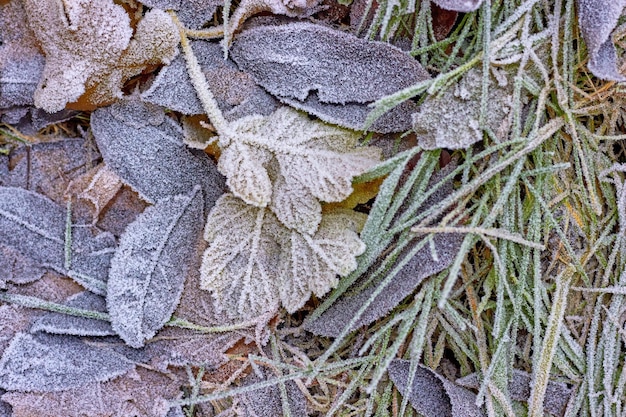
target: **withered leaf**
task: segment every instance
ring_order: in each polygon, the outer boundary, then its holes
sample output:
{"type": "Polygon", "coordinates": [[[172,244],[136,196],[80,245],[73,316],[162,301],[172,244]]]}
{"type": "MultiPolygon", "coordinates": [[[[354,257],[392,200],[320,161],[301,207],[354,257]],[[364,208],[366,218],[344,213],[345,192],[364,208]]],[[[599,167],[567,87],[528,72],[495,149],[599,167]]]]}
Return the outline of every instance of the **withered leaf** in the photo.
{"type": "Polygon", "coordinates": [[[337,275],[346,275],[356,268],[356,257],[364,251],[365,247],[356,233],[362,220],[355,212],[333,213],[324,216],[315,234],[311,235],[288,229],[278,221],[271,211],[249,205],[230,194],[225,194],[216,204],[209,216],[205,231],[205,238],[210,244],[204,255],[201,271],[202,276],[201,287],[212,292],[216,302],[216,308],[230,317],[248,320],[275,311],[281,303],[290,312],[295,312],[308,300],[312,293],[321,296],[337,284],[337,275]]]}
{"type": "Polygon", "coordinates": [[[97,109],[91,116],[91,126],[99,148],[107,165],[147,201],[153,203],[167,197],[191,192],[199,184],[203,189],[207,212],[224,190],[224,181],[213,162],[203,153],[196,154],[189,150],[183,142],[183,132],[178,124],[166,116],[162,108],[135,100],[124,100],[109,107],[97,109]]]}
{"type": "MultiPolygon", "coordinates": [[[[364,109],[369,107],[357,105],[372,102],[430,77],[417,61],[401,50],[386,43],[364,40],[340,31],[309,23],[291,23],[277,26],[258,26],[244,31],[236,38],[231,51],[231,55],[240,68],[252,75],[257,83],[276,96],[325,120],[348,127],[362,129],[364,109]],[[334,113],[337,104],[346,105],[338,115],[334,113]],[[334,104],[326,109],[323,104],[334,104]]],[[[399,127],[406,129],[410,122],[405,112],[398,110],[391,118],[395,124],[377,126],[377,130],[384,132],[394,131],[399,127]],[[404,116],[404,121],[397,120],[404,116]]]]}
{"type": "Polygon", "coordinates": [[[177,52],[178,35],[171,18],[162,10],[153,10],[147,13],[137,25],[134,38],[129,17],[123,8],[111,1],[103,0],[79,1],[44,0],[46,1],[25,0],[24,4],[30,26],[46,55],[43,77],[35,93],[35,105],[49,112],[61,111],[67,104],[82,100],[81,107],[90,107],[109,103],[122,96],[121,87],[128,78],[141,72],[147,65],[170,61],[177,52]]]}
{"type": "Polygon", "coordinates": [[[109,265],[115,245],[115,238],[110,233],[101,233],[94,236],[89,229],[82,227],[73,228],[73,236],[71,250],[71,264],[68,271],[65,264],[65,241],[66,211],[45,197],[23,189],[10,187],[0,187],[0,235],[4,237],[3,244],[13,248],[32,259],[38,264],[69,276],[92,292],[103,294],[109,265]]]}
{"type": "MultiPolygon", "coordinates": [[[[483,133],[479,122],[480,116],[482,76],[482,71],[477,69],[470,69],[455,86],[449,88],[440,95],[428,97],[421,106],[419,111],[413,115],[413,128],[417,135],[419,144],[425,149],[434,149],[441,148],[456,149],[465,148],[483,139],[483,133]]],[[[498,85],[491,76],[487,109],[489,116],[486,123],[497,136],[502,136],[502,132],[507,132],[511,117],[512,95],[512,83],[505,86],[498,85]]]]}
{"type": "MultiPolygon", "coordinates": [[[[108,321],[87,318],[52,312],[48,313],[37,319],[31,328],[29,332],[44,332],[52,334],[60,334],[82,336],[108,336],[116,334],[108,321]]],[[[70,307],[106,313],[106,302],[104,297],[86,291],[77,294],[69,298],[65,304],[70,307]]]]}
{"type": "Polygon", "coordinates": [[[36,393],[8,392],[2,398],[13,406],[13,417],[30,417],[34,416],[47,417],[85,417],[169,417],[167,400],[177,398],[180,381],[167,375],[140,368],[135,371],[106,382],[87,384],[82,387],[59,392],[36,393]]]}
{"type": "Polygon", "coordinates": [[[142,347],[145,340],[151,338],[168,320],[178,304],[183,288],[186,272],[189,267],[189,259],[195,252],[194,246],[201,231],[203,219],[203,199],[202,192],[198,186],[190,194],[161,199],[155,206],[150,207],[132,223],[128,226],[121,238],[119,246],[111,262],[107,293],[107,304],[113,328],[129,346],[142,347]]]}
{"type": "Polygon", "coordinates": [[[39,334],[34,335],[18,333],[4,352],[0,361],[0,386],[7,390],[45,392],[60,391],[79,387],[94,382],[104,382],[134,369],[135,364],[113,350],[89,345],[75,337],[39,334]]]}
{"type": "Polygon", "coordinates": [[[29,24],[46,55],[46,61],[42,79],[35,93],[35,105],[49,112],[61,111],[67,103],[76,101],[86,90],[86,85],[90,78],[105,71],[109,67],[115,65],[124,50],[128,47],[132,33],[129,17],[121,6],[115,4],[111,1],[99,0],[84,1],[72,0],[68,1],[54,0],[23,0],[29,24]]]}
{"type": "MultiPolygon", "coordinates": [[[[234,62],[229,59],[224,61],[222,48],[219,44],[202,40],[198,40],[191,43],[199,63],[219,106],[227,120],[235,120],[241,117],[253,114],[269,115],[276,109],[277,103],[275,99],[261,88],[255,84],[251,76],[245,72],[239,71],[234,62]]],[[[148,90],[142,93],[142,100],[175,110],[187,115],[204,114],[204,111],[189,77],[183,57],[179,55],[172,63],[162,69],[148,90]]]]}
{"type": "Polygon", "coordinates": [[[372,167],[380,158],[380,150],[373,147],[357,147],[359,135],[353,132],[315,121],[311,121],[307,116],[286,107],[281,107],[268,117],[250,116],[231,122],[228,134],[219,136],[218,141],[222,152],[218,165],[219,170],[227,177],[227,183],[232,193],[247,203],[260,207],[268,206],[283,224],[300,232],[314,234],[321,220],[321,206],[318,200],[329,202],[343,201],[352,191],[352,178],[372,167]]]}
{"type": "Polygon", "coordinates": [[[613,1],[607,0],[577,0],[577,4],[579,23],[589,54],[589,61],[588,66],[591,72],[597,77],[603,79],[617,81],[626,81],[626,78],[617,70],[617,57],[616,50],[611,38],[611,35],[626,4],[624,0],[613,1]]]}
{"type": "Polygon", "coordinates": [[[432,370],[422,365],[417,366],[412,385],[407,392],[407,383],[409,379],[410,361],[395,359],[391,363],[388,369],[389,376],[401,395],[408,395],[409,402],[415,410],[426,417],[481,417],[485,415],[475,404],[476,395],[465,388],[458,386],[432,370]]]}

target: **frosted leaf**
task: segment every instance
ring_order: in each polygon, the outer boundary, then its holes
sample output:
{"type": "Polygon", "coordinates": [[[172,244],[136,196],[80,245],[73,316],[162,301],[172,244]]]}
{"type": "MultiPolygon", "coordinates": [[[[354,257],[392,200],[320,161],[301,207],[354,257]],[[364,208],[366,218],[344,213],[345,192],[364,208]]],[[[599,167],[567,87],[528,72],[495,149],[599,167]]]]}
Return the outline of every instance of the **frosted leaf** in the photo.
{"type": "Polygon", "coordinates": [[[282,304],[290,312],[297,310],[308,300],[312,293],[322,296],[337,283],[336,274],[345,275],[356,267],[356,257],[366,249],[355,231],[348,228],[359,224],[359,216],[345,214],[329,215],[322,221],[316,233],[312,236],[289,229],[282,225],[269,210],[248,205],[231,194],[225,194],[216,204],[209,216],[205,231],[205,238],[210,244],[204,254],[201,272],[201,288],[211,291],[215,299],[217,309],[232,318],[252,319],[266,313],[274,312],[282,304]]]}
{"type": "Polygon", "coordinates": [[[151,338],[169,319],[178,304],[189,265],[189,259],[194,252],[194,244],[201,231],[203,202],[201,189],[198,187],[189,195],[161,199],[155,206],[150,207],[131,224],[127,228],[121,238],[119,246],[111,262],[107,293],[107,304],[113,328],[128,345],[135,347],[142,347],[146,339],[151,338]]]}
{"type": "Polygon", "coordinates": [[[40,265],[70,276],[91,291],[103,294],[108,267],[115,243],[113,236],[107,233],[101,233],[94,236],[89,229],[80,227],[73,229],[71,257],[72,262],[70,271],[65,268],[65,241],[66,215],[65,210],[43,196],[19,188],[7,187],[0,187],[0,236],[3,236],[3,244],[15,249],[40,265]]]}
{"type": "Polygon", "coordinates": [[[128,47],[132,32],[129,18],[123,8],[110,0],[70,0],[66,1],[56,0],[23,0],[24,5],[28,18],[28,22],[46,56],[46,60],[42,79],[35,93],[35,105],[49,112],[54,112],[64,109],[67,103],[76,101],[86,90],[92,79],[116,64],[124,50],[128,47]]]}
{"type": "Polygon", "coordinates": [[[32,309],[28,309],[9,304],[2,304],[0,307],[0,352],[4,352],[7,347],[16,334],[27,331],[38,312],[32,309]]]}
{"type": "MultiPolygon", "coordinates": [[[[108,336],[116,334],[111,327],[111,324],[107,321],[74,316],[61,313],[52,312],[44,315],[36,320],[30,330],[31,333],[40,332],[81,336],[108,336]]],[[[69,298],[64,304],[68,306],[88,310],[106,313],[106,302],[104,297],[86,291],[77,294],[69,298]]]]}
{"type": "MultiPolygon", "coordinates": [[[[433,149],[442,148],[455,149],[466,148],[483,139],[483,133],[479,123],[480,114],[482,83],[482,71],[474,68],[469,70],[456,85],[445,90],[441,95],[428,97],[420,107],[420,112],[413,114],[413,127],[417,135],[419,143],[424,149],[433,149]]],[[[496,135],[502,136],[501,131],[507,132],[511,117],[512,83],[505,87],[499,86],[491,76],[488,80],[490,84],[487,105],[487,114],[486,123],[496,135]]]]}
{"type": "Polygon", "coordinates": [[[302,18],[308,17],[325,8],[319,6],[322,0],[242,0],[228,22],[228,26],[225,31],[224,38],[226,44],[229,45],[232,39],[233,34],[241,27],[245,20],[257,14],[268,12],[274,15],[282,15],[295,18],[295,17],[302,18]]]}
{"type": "Polygon", "coordinates": [[[245,117],[229,124],[229,132],[219,136],[218,143],[223,151],[217,167],[228,178],[227,183],[233,194],[250,204],[260,207],[269,206],[282,223],[301,232],[312,234],[317,229],[321,216],[321,207],[313,198],[328,202],[343,201],[352,191],[352,178],[366,171],[380,159],[380,150],[372,147],[357,147],[358,134],[319,122],[310,120],[307,116],[283,106],[268,117],[254,116],[245,117]]]}
{"type": "MultiPolygon", "coordinates": [[[[547,386],[544,403],[543,402],[544,411],[552,415],[559,416],[563,416],[573,391],[567,384],[561,382],[549,381],[547,386]]],[[[531,393],[532,375],[526,372],[514,368],[508,384],[508,390],[512,400],[528,402],[531,393]]],[[[480,383],[477,374],[473,373],[456,380],[456,384],[464,387],[476,390],[480,389],[480,383]]]]}
{"type": "MultiPolygon", "coordinates": [[[[430,369],[419,364],[414,377],[413,384],[410,388],[408,394],[409,401],[415,410],[426,417],[484,417],[484,412],[475,405],[476,397],[474,393],[453,383],[430,369]]],[[[391,380],[402,395],[406,392],[407,384],[409,377],[410,361],[398,359],[394,359],[387,370],[391,380]]]]}
{"type": "Polygon", "coordinates": [[[34,416],[51,417],[131,417],[169,417],[167,400],[174,399],[178,396],[181,381],[168,375],[144,369],[139,368],[135,371],[107,382],[87,384],[82,387],[59,392],[35,393],[10,392],[1,397],[13,406],[13,417],[30,417],[34,416]]]}
{"type": "Polygon", "coordinates": [[[465,13],[474,11],[478,9],[482,4],[483,0],[433,0],[437,5],[446,10],[461,12],[465,13]]]}
{"type": "Polygon", "coordinates": [[[626,78],[618,71],[616,50],[611,38],[611,35],[626,4],[626,0],[609,1],[611,0],[578,0],[577,5],[580,29],[588,49],[589,57],[588,67],[595,76],[602,79],[625,82],[626,78]]]}
{"type": "Polygon", "coordinates": [[[45,269],[39,265],[33,260],[20,254],[19,251],[7,246],[0,244],[0,284],[2,288],[6,288],[6,283],[11,282],[18,284],[23,284],[35,281],[41,278],[45,274],[45,269]]]}
{"type": "Polygon", "coordinates": [[[214,163],[203,153],[193,153],[184,145],[182,129],[171,119],[165,116],[162,108],[135,100],[126,100],[105,108],[98,109],[91,115],[91,127],[106,164],[110,168],[147,201],[152,203],[169,196],[190,193],[196,185],[202,186],[207,212],[224,190],[223,177],[218,173],[214,163]]]}
{"type": "Polygon", "coordinates": [[[255,27],[241,33],[233,44],[231,55],[240,68],[251,74],[258,83],[274,95],[304,100],[316,90],[319,101],[340,104],[352,102],[364,103],[373,101],[424,80],[430,77],[415,59],[399,49],[386,43],[364,40],[340,31],[309,23],[293,23],[284,25],[255,27]]]}
{"type": "Polygon", "coordinates": [[[179,40],[179,35],[176,27],[168,14],[161,10],[156,9],[150,11],[139,21],[133,37],[127,48],[116,62],[100,73],[94,75],[94,79],[87,82],[87,87],[91,87],[83,99],[94,105],[108,104],[123,96],[121,89],[125,81],[139,74],[149,66],[164,63],[169,63],[178,53],[177,47],[179,40]]]}
{"type": "MultiPolygon", "coordinates": [[[[219,44],[201,40],[190,42],[201,68],[222,112],[227,120],[235,120],[241,117],[253,114],[269,115],[277,108],[276,100],[255,83],[250,75],[239,70],[231,59],[224,60],[222,48],[219,44]]],[[[204,111],[189,77],[183,57],[179,55],[171,64],[162,68],[149,89],[142,93],[143,100],[189,115],[204,114],[204,111]]]]}
{"type": "MultiPolygon", "coordinates": [[[[325,103],[321,102],[315,94],[311,94],[303,101],[286,97],[278,97],[282,102],[295,108],[316,116],[326,122],[355,130],[365,130],[366,119],[372,109],[366,104],[353,102],[342,104],[325,103]]],[[[367,130],[380,133],[389,133],[405,131],[411,129],[411,115],[419,110],[417,104],[412,101],[408,100],[395,107],[376,120],[367,130]]]]}
{"type": "Polygon", "coordinates": [[[221,0],[142,0],[141,3],[150,7],[155,7],[164,10],[173,10],[177,11],[177,16],[186,27],[192,29],[199,29],[207,22],[211,20],[218,6],[224,5],[221,0]]]}
{"type": "Polygon", "coordinates": [[[0,6],[0,31],[2,38],[0,49],[0,109],[15,106],[33,105],[33,96],[44,67],[44,58],[35,45],[35,39],[27,24],[25,14],[21,2],[14,0],[0,6]]]}
{"type": "MultiPolygon", "coordinates": [[[[351,330],[367,325],[384,316],[415,290],[423,280],[441,271],[450,265],[459,249],[464,237],[460,235],[450,234],[446,235],[438,234],[433,239],[439,259],[436,261],[432,259],[431,250],[427,243],[399,272],[374,300],[361,316],[351,330]]],[[[316,319],[304,325],[307,330],[319,335],[334,337],[340,334],[376,289],[382,278],[380,278],[358,293],[347,293],[341,296],[329,309],[325,311],[316,319]]],[[[365,277],[352,285],[357,287],[365,277]]]]}
{"type": "MultiPolygon", "coordinates": [[[[278,384],[268,387],[255,390],[246,393],[239,396],[242,402],[244,412],[246,416],[253,417],[272,417],[284,415],[281,396],[278,384]]],[[[309,415],[306,408],[307,400],[294,381],[288,381],[284,383],[288,399],[290,415],[294,417],[305,417],[309,415]]],[[[243,379],[243,386],[250,385],[264,381],[269,378],[265,377],[262,378],[252,373],[243,379]]]]}
{"type": "Polygon", "coordinates": [[[110,380],[131,370],[136,365],[123,356],[109,349],[88,345],[78,338],[69,336],[34,335],[19,333],[12,341],[4,352],[0,361],[0,386],[7,390],[46,392],[59,391],[80,387],[85,384],[110,380]]]}

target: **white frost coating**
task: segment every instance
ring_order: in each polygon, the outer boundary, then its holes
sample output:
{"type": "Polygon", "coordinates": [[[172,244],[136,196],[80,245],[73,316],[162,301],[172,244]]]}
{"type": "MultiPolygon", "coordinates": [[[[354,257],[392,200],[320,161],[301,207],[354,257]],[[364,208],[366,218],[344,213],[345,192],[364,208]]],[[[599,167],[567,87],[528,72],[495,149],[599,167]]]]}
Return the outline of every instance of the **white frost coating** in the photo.
{"type": "Polygon", "coordinates": [[[360,215],[351,211],[324,216],[317,232],[313,236],[288,229],[278,221],[271,211],[249,205],[230,194],[224,194],[209,215],[205,231],[205,238],[210,244],[204,254],[201,272],[201,288],[211,291],[215,299],[216,308],[232,318],[247,320],[276,311],[281,303],[289,312],[294,312],[303,306],[313,293],[320,297],[337,284],[337,274],[346,275],[356,268],[356,259],[365,249],[356,232],[363,220],[360,215]]]}
{"type": "Polygon", "coordinates": [[[617,70],[617,57],[615,47],[612,42],[611,35],[626,4],[626,0],[578,0],[577,3],[579,22],[581,30],[589,52],[589,61],[588,66],[592,73],[596,76],[603,79],[617,81],[626,81],[626,78],[617,70]]]}
{"type": "Polygon", "coordinates": [[[332,202],[342,201],[352,193],[352,178],[368,170],[380,160],[380,149],[372,147],[356,147],[359,135],[354,132],[311,120],[305,115],[283,106],[268,117],[248,116],[230,123],[227,133],[219,135],[218,142],[223,151],[217,167],[228,179],[227,183],[233,194],[250,204],[260,207],[269,207],[283,224],[304,233],[314,234],[321,220],[321,206],[317,200],[332,202]]]}
{"type": "Polygon", "coordinates": [[[88,345],[75,336],[34,335],[18,333],[4,352],[0,361],[0,387],[10,391],[45,392],[60,391],[80,387],[91,382],[104,382],[129,371],[135,367],[134,363],[110,349],[88,345]]]}
{"type": "Polygon", "coordinates": [[[35,105],[51,113],[64,109],[68,102],[76,101],[85,91],[85,84],[92,75],[100,73],[116,63],[124,50],[128,47],[132,33],[129,17],[121,6],[115,5],[112,0],[23,0],[29,24],[46,55],[46,61],[41,82],[35,92],[35,105]]]}
{"type": "Polygon", "coordinates": [[[113,328],[127,344],[137,348],[143,346],[145,340],[151,338],[168,320],[178,304],[189,268],[189,260],[195,253],[194,245],[201,231],[203,199],[200,187],[196,187],[191,194],[162,199],[154,206],[148,208],[134,222],[129,225],[121,238],[119,247],[112,260],[108,283],[107,304],[113,328]]]}

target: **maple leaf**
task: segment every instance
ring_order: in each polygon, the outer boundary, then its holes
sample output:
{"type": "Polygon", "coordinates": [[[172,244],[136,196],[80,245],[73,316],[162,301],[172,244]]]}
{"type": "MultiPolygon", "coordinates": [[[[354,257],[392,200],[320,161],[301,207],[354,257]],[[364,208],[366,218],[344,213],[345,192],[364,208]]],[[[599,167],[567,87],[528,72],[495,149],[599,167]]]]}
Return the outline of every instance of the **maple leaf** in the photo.
{"type": "Polygon", "coordinates": [[[372,147],[356,147],[359,135],[354,132],[311,120],[307,116],[287,107],[281,107],[269,116],[248,116],[229,123],[227,131],[219,134],[218,143],[223,150],[217,167],[227,178],[227,184],[234,195],[257,207],[269,207],[283,224],[304,233],[314,234],[322,218],[320,200],[330,202],[342,201],[352,193],[352,178],[371,168],[380,158],[380,150],[372,147]]]}
{"type": "Polygon", "coordinates": [[[357,213],[350,211],[324,216],[316,233],[312,236],[284,227],[270,210],[249,205],[231,194],[226,194],[220,198],[211,212],[205,230],[205,238],[210,244],[204,255],[201,271],[201,288],[211,291],[216,301],[216,307],[231,317],[249,319],[277,309],[280,303],[290,312],[297,311],[313,293],[320,297],[337,284],[336,274],[345,275],[356,268],[356,257],[364,251],[365,247],[355,231],[363,221],[357,213]]]}

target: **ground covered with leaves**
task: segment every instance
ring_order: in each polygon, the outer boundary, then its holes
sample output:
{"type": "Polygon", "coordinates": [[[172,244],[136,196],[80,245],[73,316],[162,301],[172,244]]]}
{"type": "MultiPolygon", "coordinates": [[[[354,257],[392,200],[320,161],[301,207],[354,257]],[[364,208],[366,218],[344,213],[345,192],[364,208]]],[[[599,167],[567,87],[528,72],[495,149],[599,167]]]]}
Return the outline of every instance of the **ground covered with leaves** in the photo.
{"type": "Polygon", "coordinates": [[[624,100],[626,25],[624,0],[240,0],[0,0],[0,416],[204,417],[213,416],[620,416],[626,414],[626,125],[624,100]]]}

